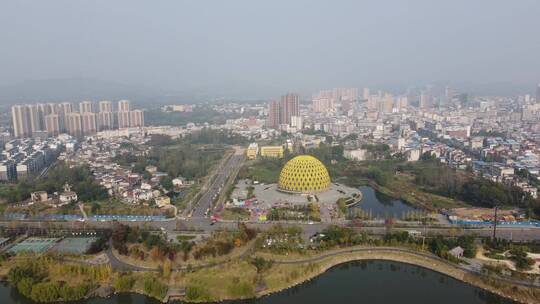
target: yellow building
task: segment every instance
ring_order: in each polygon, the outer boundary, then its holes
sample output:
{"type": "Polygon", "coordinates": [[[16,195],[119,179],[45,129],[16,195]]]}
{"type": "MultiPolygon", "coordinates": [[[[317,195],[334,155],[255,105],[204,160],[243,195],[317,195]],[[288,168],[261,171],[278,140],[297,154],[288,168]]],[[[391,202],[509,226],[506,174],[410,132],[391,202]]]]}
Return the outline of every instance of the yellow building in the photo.
{"type": "Polygon", "coordinates": [[[307,155],[299,155],[287,162],[280,173],[278,187],[280,191],[299,193],[317,193],[327,190],[330,186],[331,182],[330,177],[326,168],[317,158],[307,155]]]}
{"type": "Polygon", "coordinates": [[[261,147],[260,148],[260,154],[262,157],[281,158],[282,158],[284,154],[284,150],[283,146],[263,146],[261,147]]]}
{"type": "Polygon", "coordinates": [[[246,151],[246,155],[248,159],[255,159],[257,156],[259,151],[259,147],[257,143],[251,143],[248,147],[246,151]]]}
{"type": "Polygon", "coordinates": [[[163,196],[155,198],[155,202],[158,207],[163,207],[167,206],[171,204],[171,201],[169,197],[167,196],[163,196]]]}

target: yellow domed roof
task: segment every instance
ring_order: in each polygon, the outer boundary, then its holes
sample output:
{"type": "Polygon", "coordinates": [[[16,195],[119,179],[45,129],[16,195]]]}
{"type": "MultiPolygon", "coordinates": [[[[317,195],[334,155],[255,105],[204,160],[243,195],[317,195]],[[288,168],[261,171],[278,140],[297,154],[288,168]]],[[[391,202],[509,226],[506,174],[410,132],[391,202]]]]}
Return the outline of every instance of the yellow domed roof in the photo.
{"type": "Polygon", "coordinates": [[[283,191],[303,193],[310,193],[319,192],[329,189],[331,181],[326,167],[315,157],[307,155],[301,155],[295,157],[286,163],[281,172],[279,178],[278,188],[283,191]]]}

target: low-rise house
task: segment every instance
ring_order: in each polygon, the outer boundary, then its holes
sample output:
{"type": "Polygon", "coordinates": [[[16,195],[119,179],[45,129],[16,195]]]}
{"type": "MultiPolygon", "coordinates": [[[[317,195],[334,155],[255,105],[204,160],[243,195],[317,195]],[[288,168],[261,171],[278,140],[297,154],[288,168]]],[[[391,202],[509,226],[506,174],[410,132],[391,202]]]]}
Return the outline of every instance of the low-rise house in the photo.
{"type": "Polygon", "coordinates": [[[44,202],[48,200],[48,195],[46,191],[37,191],[31,193],[31,201],[35,203],[36,202],[44,202]]]}
{"type": "Polygon", "coordinates": [[[62,192],[59,196],[60,205],[67,204],[72,202],[76,202],[78,199],[77,194],[73,191],[71,191],[71,189],[70,185],[66,183],[64,186],[64,192],[62,192]]]}
{"type": "Polygon", "coordinates": [[[464,249],[462,247],[458,246],[448,251],[448,255],[449,254],[453,256],[458,259],[463,257],[464,249]]]}

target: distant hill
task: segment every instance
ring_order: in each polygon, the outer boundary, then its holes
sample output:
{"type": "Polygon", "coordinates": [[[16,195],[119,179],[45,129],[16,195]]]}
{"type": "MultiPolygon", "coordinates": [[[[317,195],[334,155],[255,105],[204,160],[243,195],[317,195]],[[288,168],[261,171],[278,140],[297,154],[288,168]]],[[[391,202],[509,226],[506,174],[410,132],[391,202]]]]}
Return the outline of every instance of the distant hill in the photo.
{"type": "Polygon", "coordinates": [[[68,79],[61,79],[39,80],[26,81],[15,85],[5,86],[0,86],[0,104],[4,106],[16,103],[29,102],[75,101],[87,99],[92,100],[100,100],[105,99],[109,100],[128,99],[138,102],[142,102],[146,99],[154,98],[162,94],[158,91],[144,86],[128,85],[115,82],[89,78],[72,78],[68,79]]]}
{"type": "MultiPolygon", "coordinates": [[[[55,79],[26,81],[14,85],[0,86],[0,110],[17,103],[52,102],[68,101],[75,102],[85,100],[111,100],[130,99],[136,106],[148,108],[174,103],[200,103],[233,100],[265,100],[265,97],[260,97],[254,92],[250,92],[249,97],[236,97],[244,96],[246,89],[242,87],[221,87],[218,93],[209,93],[207,85],[183,90],[160,90],[146,86],[128,84],[91,78],[70,78],[68,79],[55,79]]],[[[267,86],[259,87],[245,86],[253,91],[263,90],[270,91],[267,86]]],[[[279,96],[278,92],[273,96],[279,96]]]]}

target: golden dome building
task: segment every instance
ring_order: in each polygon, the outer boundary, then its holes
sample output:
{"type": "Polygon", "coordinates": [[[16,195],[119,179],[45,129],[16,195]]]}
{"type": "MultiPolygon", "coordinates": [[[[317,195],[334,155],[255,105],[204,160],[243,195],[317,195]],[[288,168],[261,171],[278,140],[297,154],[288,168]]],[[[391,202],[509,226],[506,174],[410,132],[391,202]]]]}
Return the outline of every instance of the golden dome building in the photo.
{"type": "Polygon", "coordinates": [[[313,156],[305,155],[301,155],[295,157],[286,163],[280,173],[278,187],[280,191],[296,193],[316,193],[328,190],[331,184],[330,177],[326,168],[323,163],[313,156]]]}

